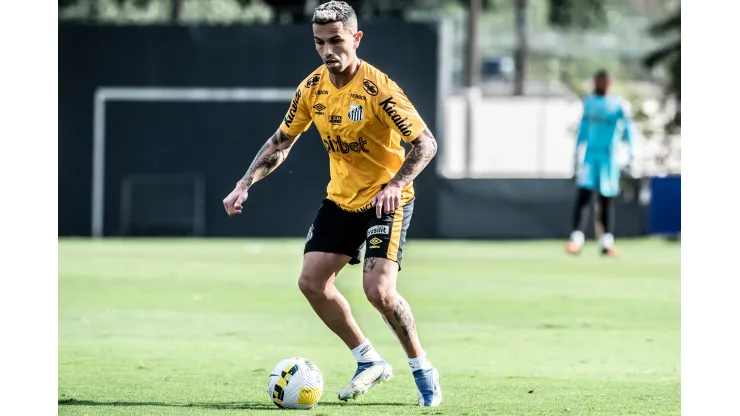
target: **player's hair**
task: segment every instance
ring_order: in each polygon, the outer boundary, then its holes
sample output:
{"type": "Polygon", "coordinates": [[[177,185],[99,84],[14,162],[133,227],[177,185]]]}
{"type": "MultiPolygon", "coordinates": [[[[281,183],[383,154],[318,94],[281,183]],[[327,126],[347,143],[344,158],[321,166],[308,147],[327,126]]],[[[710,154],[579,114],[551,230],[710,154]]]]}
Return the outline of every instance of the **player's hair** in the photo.
{"type": "Polygon", "coordinates": [[[610,73],[605,69],[600,69],[594,74],[594,78],[610,78],[610,73]]]}
{"type": "Polygon", "coordinates": [[[319,5],[315,10],[312,19],[312,23],[317,24],[325,24],[337,22],[341,22],[343,26],[357,28],[357,17],[353,8],[344,1],[333,0],[319,5]]]}

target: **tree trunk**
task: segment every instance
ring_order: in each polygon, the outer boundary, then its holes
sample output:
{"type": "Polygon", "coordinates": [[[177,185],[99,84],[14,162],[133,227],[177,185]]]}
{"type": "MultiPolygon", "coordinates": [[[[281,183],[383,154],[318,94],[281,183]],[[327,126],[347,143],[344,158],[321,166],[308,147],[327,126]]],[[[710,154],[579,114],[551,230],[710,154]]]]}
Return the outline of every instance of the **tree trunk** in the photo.
{"type": "Polygon", "coordinates": [[[516,10],[516,33],[517,43],[515,53],[515,72],[514,95],[521,96],[525,94],[524,88],[525,80],[525,75],[526,59],[528,52],[528,4],[529,0],[515,0],[516,10]]]}

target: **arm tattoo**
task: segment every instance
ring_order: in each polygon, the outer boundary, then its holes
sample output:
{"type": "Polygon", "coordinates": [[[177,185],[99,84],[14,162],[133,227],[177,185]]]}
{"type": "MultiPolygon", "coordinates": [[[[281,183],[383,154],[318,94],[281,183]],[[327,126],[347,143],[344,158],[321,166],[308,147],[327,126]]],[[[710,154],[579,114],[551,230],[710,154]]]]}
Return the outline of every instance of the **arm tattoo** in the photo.
{"type": "MultiPolygon", "coordinates": [[[[411,151],[407,154],[404,162],[399,170],[393,178],[390,183],[398,186],[404,188],[415,179],[417,175],[421,172],[436,154],[437,147],[436,140],[420,141],[414,145],[411,151]]],[[[415,142],[420,140],[416,138],[415,142]]]]}
{"type": "Polygon", "coordinates": [[[285,134],[282,130],[278,130],[278,131],[271,139],[272,144],[276,146],[281,147],[284,143],[288,142],[291,138],[289,135],[285,134]]]}
{"type": "Polygon", "coordinates": [[[285,144],[289,142],[291,137],[280,131],[264,144],[257,154],[249,168],[241,180],[246,184],[247,188],[251,187],[254,183],[262,179],[276,169],[285,159],[289,152],[289,148],[283,148],[285,144]]]}

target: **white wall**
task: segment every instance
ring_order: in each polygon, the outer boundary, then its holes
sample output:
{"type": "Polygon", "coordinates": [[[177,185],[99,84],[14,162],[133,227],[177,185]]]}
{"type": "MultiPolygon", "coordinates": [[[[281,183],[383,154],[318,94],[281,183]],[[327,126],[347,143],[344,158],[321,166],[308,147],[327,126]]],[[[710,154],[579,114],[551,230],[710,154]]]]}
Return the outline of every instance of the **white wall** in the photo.
{"type": "MultiPolygon", "coordinates": [[[[581,103],[575,98],[494,97],[480,99],[474,109],[474,133],[472,138],[473,154],[471,172],[471,177],[547,177],[564,178],[572,176],[575,138],[575,131],[581,115],[581,103]]],[[[463,97],[449,97],[446,101],[445,137],[442,145],[442,174],[451,177],[464,177],[465,103],[463,97]]]]}

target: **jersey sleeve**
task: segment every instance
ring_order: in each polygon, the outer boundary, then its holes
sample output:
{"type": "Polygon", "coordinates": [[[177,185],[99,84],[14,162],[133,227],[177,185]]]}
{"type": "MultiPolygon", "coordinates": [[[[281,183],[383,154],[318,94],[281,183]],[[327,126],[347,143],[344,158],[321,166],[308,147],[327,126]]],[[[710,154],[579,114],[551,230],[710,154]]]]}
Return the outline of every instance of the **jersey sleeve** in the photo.
{"type": "Polygon", "coordinates": [[[385,125],[399,133],[404,141],[410,142],[418,138],[427,126],[413,105],[399,86],[390,79],[388,83],[380,87],[380,93],[377,98],[377,106],[376,113],[379,120],[385,125]]]}
{"type": "Polygon", "coordinates": [[[287,112],[282,121],[280,128],[284,133],[294,137],[299,135],[307,130],[310,126],[312,121],[310,112],[307,105],[307,93],[299,86],[294,95],[288,108],[287,112]]]}

